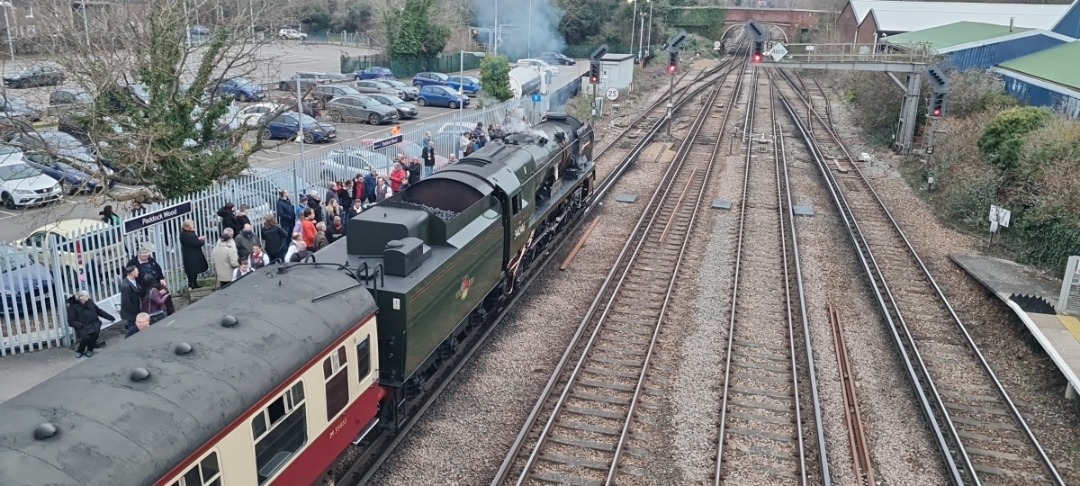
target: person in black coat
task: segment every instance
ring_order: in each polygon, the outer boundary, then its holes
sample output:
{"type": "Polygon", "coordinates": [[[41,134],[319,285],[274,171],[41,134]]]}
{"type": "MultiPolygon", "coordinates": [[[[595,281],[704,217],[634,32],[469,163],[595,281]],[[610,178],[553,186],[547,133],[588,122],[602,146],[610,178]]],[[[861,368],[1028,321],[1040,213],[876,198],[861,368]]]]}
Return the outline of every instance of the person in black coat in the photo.
{"type": "Polygon", "coordinates": [[[198,283],[198,275],[208,270],[209,266],[203,250],[205,243],[205,236],[196,235],[194,222],[191,220],[184,220],[182,227],[182,232],[180,236],[181,251],[184,270],[189,282],[189,288],[195,289],[201,287],[198,283]]]}
{"type": "Polygon", "coordinates": [[[283,261],[291,240],[291,235],[285,229],[278,225],[274,215],[267,215],[264,221],[261,234],[264,243],[263,248],[265,252],[269,257],[271,261],[278,260],[283,261]]]}
{"type": "Polygon", "coordinates": [[[423,177],[427,177],[433,174],[436,164],[434,140],[428,140],[427,145],[423,149],[422,153],[423,165],[423,177]]]}
{"type": "Polygon", "coordinates": [[[70,297],[67,301],[67,314],[70,326],[76,331],[79,342],[76,352],[76,358],[89,357],[93,356],[100,331],[102,318],[112,321],[116,321],[114,317],[100,308],[90,299],[88,291],[80,291],[74,296],[70,297]]]}
{"type": "MultiPolygon", "coordinates": [[[[290,199],[288,191],[282,190],[279,194],[279,198],[276,203],[276,211],[277,217],[282,227],[289,231],[291,231],[296,222],[295,208],[290,199]]],[[[267,248],[267,252],[271,254],[271,249],[267,248]]]]}
{"type": "Polygon", "coordinates": [[[220,225],[220,229],[231,228],[235,231],[237,220],[235,213],[235,207],[233,203],[226,203],[216,214],[221,218],[220,225]]]}
{"type": "Polygon", "coordinates": [[[136,325],[136,318],[142,311],[142,290],[138,284],[139,270],[138,266],[132,265],[128,265],[124,270],[125,274],[125,278],[120,287],[120,318],[126,322],[127,338],[139,331],[136,325]]]}

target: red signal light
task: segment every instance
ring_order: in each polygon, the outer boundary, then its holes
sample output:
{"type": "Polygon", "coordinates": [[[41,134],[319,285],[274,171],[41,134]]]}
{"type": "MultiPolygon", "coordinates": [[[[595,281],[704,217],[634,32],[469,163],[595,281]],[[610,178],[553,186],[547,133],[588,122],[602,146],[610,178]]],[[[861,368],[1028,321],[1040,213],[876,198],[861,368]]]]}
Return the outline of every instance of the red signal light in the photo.
{"type": "Polygon", "coordinates": [[[590,78],[590,83],[593,84],[598,84],[598,78],[594,76],[590,78]]]}
{"type": "Polygon", "coordinates": [[[939,109],[934,109],[933,112],[933,116],[938,117],[942,116],[941,115],[941,110],[939,109]]]}
{"type": "Polygon", "coordinates": [[[753,62],[756,63],[760,63],[762,60],[762,55],[759,53],[754,53],[753,58],[753,62]]]}
{"type": "Polygon", "coordinates": [[[676,66],[672,64],[668,66],[668,73],[671,74],[675,74],[676,70],[676,66]]]}

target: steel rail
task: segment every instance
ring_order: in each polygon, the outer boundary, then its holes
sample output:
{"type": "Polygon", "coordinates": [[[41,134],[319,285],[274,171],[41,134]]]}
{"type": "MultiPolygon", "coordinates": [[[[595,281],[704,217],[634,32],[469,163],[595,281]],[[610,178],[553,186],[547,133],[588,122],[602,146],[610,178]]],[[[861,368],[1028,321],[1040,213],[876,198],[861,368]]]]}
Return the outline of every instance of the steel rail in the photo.
{"type": "Polygon", "coordinates": [[[854,477],[865,486],[876,486],[872,460],[862,420],[857,394],[857,389],[843,333],[843,326],[837,309],[831,304],[826,307],[834,339],[834,344],[845,404],[845,421],[847,426],[854,477]]]}
{"type": "MultiPolygon", "coordinates": [[[[541,392],[540,396],[523,425],[496,473],[491,485],[501,484],[506,478],[527,437],[529,431],[537,420],[544,407],[544,397],[551,394],[558,381],[559,375],[554,372],[541,392]]],[[[638,145],[609,176],[605,181],[611,180],[612,184],[602,184],[601,188],[594,193],[593,201],[585,211],[586,215],[595,208],[614,184],[614,180],[622,175],[625,171],[640,155],[669,121],[661,119],[641,140],[638,145]]],[[[607,291],[614,273],[625,257],[631,241],[627,240],[608,274],[597,292],[598,296],[607,291]]],[[[569,343],[576,343],[585,331],[588,322],[596,312],[600,301],[599,297],[591,305],[571,339],[569,343]]],[[[673,166],[669,166],[668,170],[660,180],[670,182],[657,186],[647,208],[652,204],[660,190],[674,182],[671,177],[673,166]]],[[[556,369],[564,368],[572,355],[574,348],[569,344],[557,364],[556,369]]],[[[680,109],[709,84],[706,84],[694,90],[684,98],[673,109],[680,109]]],[[[645,211],[636,223],[635,228],[639,227],[647,214],[645,211]]],[[[733,68],[720,75],[725,77],[733,68]]],[[[730,62],[717,68],[730,66],[730,62]]]]}
{"type": "MultiPolygon", "coordinates": [[[[999,396],[1007,407],[1014,420],[1031,444],[1042,465],[1058,485],[1064,486],[1065,482],[1050,459],[1047,453],[997,376],[941,288],[880,196],[853,160],[839,135],[821,117],[819,113],[813,112],[814,117],[823,125],[826,131],[837,143],[849,161],[851,166],[868,189],[874,200],[902,241],[907,250],[933,289],[936,297],[951,317],[954,324],[963,336],[969,350],[975,355],[981,368],[986,372],[999,396]]],[[[955,435],[965,462],[977,485],[981,483],[948,413],[942,404],[942,412],[948,421],[949,428],[955,435]]],[[[896,313],[908,338],[914,343],[905,320],[897,307],[896,313]]],[[[891,300],[891,292],[882,273],[881,280],[891,300]]],[[[926,375],[936,396],[937,391],[927,371],[926,375]]],[[[827,180],[832,177],[827,170],[819,166],[827,180]]],[[[827,112],[831,113],[830,103],[826,95],[827,112]]],[[[840,197],[847,207],[846,199],[840,191],[840,197]]],[[[921,364],[921,356],[916,346],[915,350],[921,364]]],[[[877,262],[871,254],[871,259],[877,268],[877,262]]],[[[811,133],[807,145],[814,139],[811,133]]]]}
{"type": "MultiPolygon", "coordinates": [[[[372,458],[365,459],[363,455],[342,473],[339,482],[343,484],[367,484],[381,466],[446,388],[460,371],[514,307],[520,298],[528,294],[525,291],[546,268],[553,256],[559,253],[571,238],[564,237],[548,251],[540,264],[502,311],[483,332],[455,365],[447,373],[444,378],[429,394],[429,398],[419,405],[415,412],[386,446],[372,458]],[[357,468],[365,464],[371,464],[362,471],[357,468]]],[[[599,187],[573,227],[568,229],[565,235],[571,235],[583,226],[588,213],[600,204],[604,195],[621,177],[664,126],[667,120],[660,119],[647,135],[641,139],[631,154],[622,159],[615,170],[606,177],[599,187]]],[[[707,83],[693,90],[686,99],[680,100],[673,109],[682,109],[691,97],[709,87],[707,83]]],[[[694,82],[718,72],[731,63],[727,63],[708,70],[702,70],[694,82]]],[[[601,156],[614,144],[610,144],[593,157],[596,158],[601,156]]],[[[639,119],[645,118],[644,113],[639,119]]],[[[654,106],[664,101],[660,100],[654,106]]]]}
{"type": "MultiPolygon", "coordinates": [[[[658,185],[649,203],[627,241],[617,261],[622,262],[632,243],[637,243],[627,259],[625,268],[615,284],[614,289],[603,310],[579,358],[572,369],[569,377],[547,421],[541,430],[535,446],[528,457],[516,482],[519,485],[524,483],[537,460],[545,440],[553,429],[555,420],[564,405],[589,353],[611,309],[619,290],[623,285],[641,248],[647,240],[643,237],[650,230],[660,214],[660,204],[670,192],[675,179],[673,176],[681,170],[685,162],[685,157],[693,143],[694,138],[704,123],[713,103],[707,103],[702,106],[688,135],[675,156],[675,162],[670,166],[663,180],[672,181],[667,184],[658,185]]],[[[582,322],[582,329],[590,322],[594,310],[603,299],[608,284],[620,266],[615,264],[585,318],[582,322]]],[[[652,354],[656,336],[660,329],[656,329],[648,349],[645,366],[647,371],[648,361],[652,354]]],[[[557,381],[565,369],[565,365],[554,370],[552,377],[557,381]]],[[[720,85],[716,85],[709,98],[711,101],[718,94],[720,85]]],[[[620,444],[625,440],[626,428],[619,439],[620,444]]],[[[537,400],[542,405],[547,399],[546,395],[537,400]]],[[[576,340],[570,343],[568,349],[576,348],[576,340]]],[[[665,297],[665,307],[671,294],[665,297]]]]}

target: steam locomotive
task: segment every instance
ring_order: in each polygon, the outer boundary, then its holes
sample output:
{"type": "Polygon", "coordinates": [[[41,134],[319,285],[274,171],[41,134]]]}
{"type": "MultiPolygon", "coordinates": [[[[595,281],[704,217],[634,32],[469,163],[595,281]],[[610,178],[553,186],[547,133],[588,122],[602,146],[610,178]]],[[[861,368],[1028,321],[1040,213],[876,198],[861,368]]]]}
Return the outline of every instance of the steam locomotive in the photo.
{"type": "Polygon", "coordinates": [[[323,479],[351,444],[362,448],[395,435],[440,375],[516,293],[547,248],[560,237],[588,203],[595,179],[591,127],[567,115],[551,114],[527,132],[511,135],[436,173],[347,222],[347,237],[314,254],[313,261],[286,264],[251,274],[127,340],[0,405],[0,484],[213,486],[315,483],[323,479]]]}

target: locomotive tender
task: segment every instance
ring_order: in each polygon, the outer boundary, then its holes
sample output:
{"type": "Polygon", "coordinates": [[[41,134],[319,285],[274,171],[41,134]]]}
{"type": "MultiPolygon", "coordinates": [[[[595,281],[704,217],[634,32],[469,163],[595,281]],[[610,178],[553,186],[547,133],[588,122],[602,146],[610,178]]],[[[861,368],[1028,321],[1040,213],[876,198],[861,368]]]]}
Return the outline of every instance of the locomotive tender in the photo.
{"type": "Polygon", "coordinates": [[[0,405],[0,484],[214,486],[315,483],[324,477],[351,443],[364,445],[395,434],[447,366],[514,295],[538,259],[586,207],[595,181],[591,127],[567,115],[551,114],[527,132],[511,135],[436,173],[348,222],[347,237],[316,253],[317,263],[288,264],[259,271],[218,291],[145,331],[0,405]]]}

